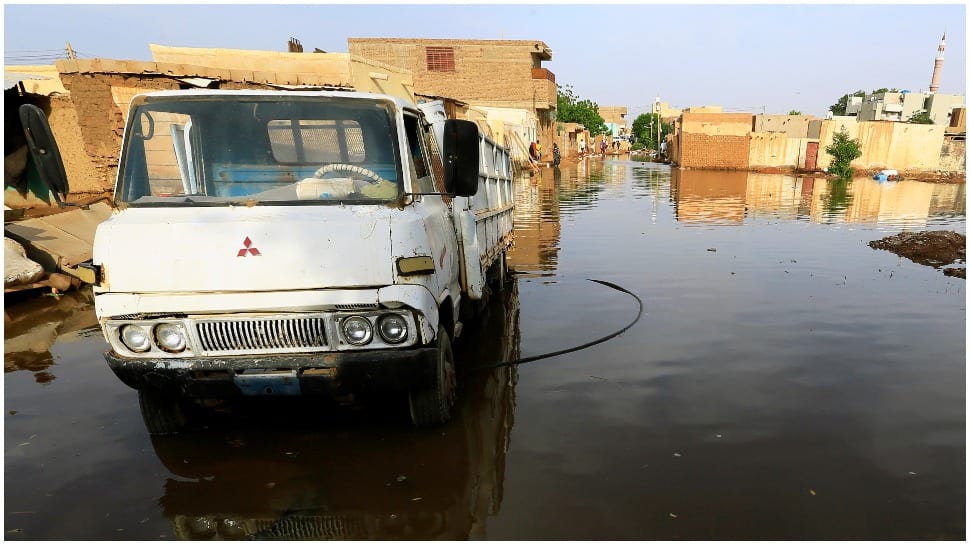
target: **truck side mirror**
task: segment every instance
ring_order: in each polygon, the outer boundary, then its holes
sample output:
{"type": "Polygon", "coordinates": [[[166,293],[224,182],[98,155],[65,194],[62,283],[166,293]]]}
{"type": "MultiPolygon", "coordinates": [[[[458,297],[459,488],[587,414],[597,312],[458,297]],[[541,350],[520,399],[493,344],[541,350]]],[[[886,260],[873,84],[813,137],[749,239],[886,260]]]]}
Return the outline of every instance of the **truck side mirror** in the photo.
{"type": "Polygon", "coordinates": [[[25,134],[29,150],[42,181],[52,193],[55,199],[59,204],[66,200],[69,190],[68,181],[61,157],[46,116],[42,110],[33,104],[24,104],[19,107],[19,115],[25,134]]]}
{"type": "Polygon", "coordinates": [[[450,119],[445,121],[443,133],[443,154],[444,180],[446,192],[459,196],[468,197],[475,195],[478,189],[480,152],[478,126],[471,121],[450,119]]]}

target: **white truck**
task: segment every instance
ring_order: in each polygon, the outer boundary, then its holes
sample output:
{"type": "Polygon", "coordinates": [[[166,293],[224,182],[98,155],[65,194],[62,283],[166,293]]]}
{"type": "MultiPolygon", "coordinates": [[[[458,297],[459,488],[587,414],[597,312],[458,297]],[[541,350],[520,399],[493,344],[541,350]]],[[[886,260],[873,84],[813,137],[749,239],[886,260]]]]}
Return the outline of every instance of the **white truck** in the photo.
{"type": "Polygon", "coordinates": [[[152,435],[181,432],[194,404],[237,396],[328,395],[344,398],[359,393],[407,391],[411,419],[416,426],[433,426],[449,420],[455,396],[455,366],[451,340],[460,334],[462,310],[487,295],[489,283],[504,280],[506,251],[512,243],[512,168],[509,154],[468,121],[446,120],[440,103],[419,107],[396,97],[358,92],[205,90],[154,92],[133,98],[124,131],[113,215],[97,228],[92,259],[96,313],[110,347],[104,355],[115,375],[138,392],[144,422],[152,435]]]}

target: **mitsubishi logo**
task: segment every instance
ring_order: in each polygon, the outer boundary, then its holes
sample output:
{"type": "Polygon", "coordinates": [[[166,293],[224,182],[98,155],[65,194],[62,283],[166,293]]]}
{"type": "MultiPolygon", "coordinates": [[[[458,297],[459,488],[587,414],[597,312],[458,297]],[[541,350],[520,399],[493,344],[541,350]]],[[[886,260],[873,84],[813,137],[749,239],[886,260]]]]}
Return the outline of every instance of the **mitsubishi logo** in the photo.
{"type": "Polygon", "coordinates": [[[244,247],[237,252],[237,257],[244,257],[248,254],[255,256],[259,256],[261,255],[258,249],[252,246],[252,242],[247,235],[243,243],[244,247]]]}

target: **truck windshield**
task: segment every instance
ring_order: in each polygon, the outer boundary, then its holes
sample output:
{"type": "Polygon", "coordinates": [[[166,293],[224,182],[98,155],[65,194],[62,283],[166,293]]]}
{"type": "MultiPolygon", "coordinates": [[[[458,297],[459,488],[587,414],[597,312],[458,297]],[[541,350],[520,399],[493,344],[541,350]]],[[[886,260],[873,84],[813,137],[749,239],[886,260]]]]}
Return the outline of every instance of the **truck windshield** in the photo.
{"type": "Polygon", "coordinates": [[[401,180],[391,102],[328,97],[250,97],[239,96],[167,97],[150,98],[136,108],[126,132],[117,199],[132,204],[260,204],[295,203],[384,202],[396,199],[401,193],[401,180]]]}

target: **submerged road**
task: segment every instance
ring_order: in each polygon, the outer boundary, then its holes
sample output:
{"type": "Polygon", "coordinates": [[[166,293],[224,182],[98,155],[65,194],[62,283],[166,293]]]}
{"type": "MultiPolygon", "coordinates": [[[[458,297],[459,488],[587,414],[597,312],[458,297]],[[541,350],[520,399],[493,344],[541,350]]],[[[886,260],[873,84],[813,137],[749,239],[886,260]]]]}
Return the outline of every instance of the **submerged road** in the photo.
{"type": "Polygon", "coordinates": [[[965,281],[868,246],[867,242],[903,231],[948,229],[966,233],[965,185],[904,182],[884,185],[864,178],[840,185],[826,180],[762,174],[673,171],[665,166],[598,157],[517,180],[516,242],[509,285],[480,322],[466,325],[455,354],[467,369],[559,350],[602,337],[632,322],[638,307],[628,295],[588,282],[588,277],[614,282],[643,299],[645,315],[625,333],[597,346],[520,366],[473,371],[461,375],[457,418],[439,430],[412,430],[398,398],[354,408],[254,400],[212,417],[185,436],[152,439],[143,428],[136,395],[108,370],[90,296],[84,292],[5,304],[4,527],[6,540],[155,539],[521,539],[525,540],[674,539],[965,539],[965,281]]]}

